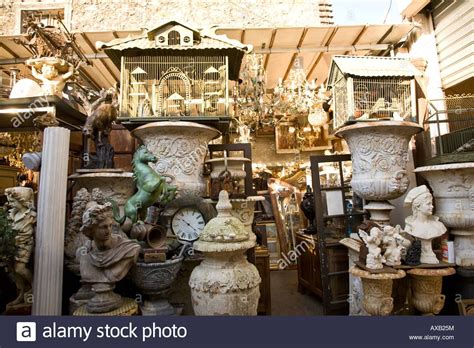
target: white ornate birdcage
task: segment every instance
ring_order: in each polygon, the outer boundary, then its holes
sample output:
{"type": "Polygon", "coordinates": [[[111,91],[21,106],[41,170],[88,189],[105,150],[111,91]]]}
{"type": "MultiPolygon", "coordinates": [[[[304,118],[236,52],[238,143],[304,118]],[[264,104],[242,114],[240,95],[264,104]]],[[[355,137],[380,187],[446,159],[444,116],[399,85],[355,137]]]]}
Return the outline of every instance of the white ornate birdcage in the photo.
{"type": "Polygon", "coordinates": [[[384,119],[393,120],[417,121],[415,86],[415,76],[419,74],[416,68],[408,59],[400,58],[375,57],[369,56],[362,57],[350,56],[334,56],[332,62],[329,75],[329,84],[332,88],[333,95],[334,129],[338,128],[351,121],[374,120],[384,119]]]}
{"type": "Polygon", "coordinates": [[[174,21],[167,23],[134,38],[118,39],[105,43],[98,42],[97,46],[104,50],[121,72],[121,85],[120,114],[119,120],[123,123],[130,122],[139,123],[156,121],[160,119],[179,118],[179,119],[213,117],[229,117],[229,80],[237,80],[243,55],[251,50],[251,46],[244,45],[223,35],[217,35],[212,31],[196,30],[174,21]]]}

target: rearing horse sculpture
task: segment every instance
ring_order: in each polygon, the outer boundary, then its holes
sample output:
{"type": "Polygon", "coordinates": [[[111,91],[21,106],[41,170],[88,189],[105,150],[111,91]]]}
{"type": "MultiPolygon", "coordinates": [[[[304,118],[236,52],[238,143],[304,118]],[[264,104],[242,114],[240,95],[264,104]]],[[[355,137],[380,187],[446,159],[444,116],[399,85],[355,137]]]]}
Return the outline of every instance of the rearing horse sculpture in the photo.
{"type": "Polygon", "coordinates": [[[133,177],[138,190],[134,195],[127,200],[124,209],[125,215],[120,218],[117,203],[112,201],[114,218],[119,224],[123,224],[128,217],[133,223],[145,221],[147,214],[147,208],[156,203],[164,205],[174,199],[177,188],[176,186],[167,184],[165,178],[156,173],[148,164],[149,162],[156,163],[158,159],[147,150],[145,146],[141,146],[135,153],[132,160],[133,168],[133,177]]]}

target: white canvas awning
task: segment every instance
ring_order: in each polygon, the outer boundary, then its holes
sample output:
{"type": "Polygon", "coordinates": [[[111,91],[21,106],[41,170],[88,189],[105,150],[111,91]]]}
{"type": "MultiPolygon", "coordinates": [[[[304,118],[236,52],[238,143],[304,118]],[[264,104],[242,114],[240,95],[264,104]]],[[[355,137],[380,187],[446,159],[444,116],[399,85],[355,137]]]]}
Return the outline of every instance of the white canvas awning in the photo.
{"type": "MultiPolygon", "coordinates": [[[[379,55],[385,52],[398,43],[413,29],[413,24],[399,24],[306,27],[278,28],[223,28],[217,29],[216,33],[220,35],[224,34],[245,44],[252,44],[255,52],[264,54],[264,60],[267,88],[274,88],[280,77],[284,79],[288,76],[294,61],[298,56],[303,58],[304,67],[308,80],[316,79],[318,83],[324,83],[327,79],[332,55],[351,54],[360,56],[369,55],[379,55]]],[[[135,31],[116,31],[86,32],[76,33],[77,43],[93,64],[84,68],[85,74],[90,83],[101,88],[108,88],[119,81],[120,74],[118,70],[108,57],[102,52],[97,50],[94,44],[98,41],[107,42],[117,38],[140,35],[141,30],[135,31]]],[[[0,68],[4,77],[9,69],[17,65],[21,65],[30,55],[26,49],[12,40],[19,36],[0,36],[0,68]]]]}

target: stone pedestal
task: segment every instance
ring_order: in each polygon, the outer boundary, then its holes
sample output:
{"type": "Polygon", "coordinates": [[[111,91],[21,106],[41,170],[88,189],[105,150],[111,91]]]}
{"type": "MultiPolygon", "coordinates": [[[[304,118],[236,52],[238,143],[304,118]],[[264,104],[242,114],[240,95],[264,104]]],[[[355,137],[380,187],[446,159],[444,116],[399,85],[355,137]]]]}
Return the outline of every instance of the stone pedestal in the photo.
{"type": "Polygon", "coordinates": [[[419,268],[413,269],[407,271],[410,277],[411,283],[412,296],[411,298],[413,306],[424,315],[437,314],[442,310],[445,300],[445,295],[441,294],[442,286],[442,277],[452,275],[455,273],[455,269],[450,267],[449,268],[433,269],[423,269],[419,268]]]}
{"type": "Polygon", "coordinates": [[[469,267],[474,266],[474,162],[460,163],[418,167],[415,172],[421,174],[428,182],[432,190],[436,209],[435,213],[446,226],[450,228],[450,232],[454,236],[454,242],[456,265],[464,267],[469,267]]]}
{"type": "Polygon", "coordinates": [[[363,301],[363,307],[370,315],[377,316],[387,316],[392,312],[394,305],[393,306],[392,290],[393,280],[405,277],[406,273],[402,270],[398,270],[397,273],[381,273],[373,274],[354,266],[348,271],[355,276],[360,277],[362,281],[363,293],[364,298],[363,301]]]}
{"type": "Polygon", "coordinates": [[[132,316],[138,314],[138,305],[134,299],[128,298],[123,298],[123,302],[120,307],[112,311],[98,314],[96,313],[93,314],[88,312],[85,305],[78,308],[73,314],[75,316],[132,316]]]}
{"type": "Polygon", "coordinates": [[[32,311],[33,315],[61,315],[63,282],[64,244],[66,209],[67,176],[70,135],[70,131],[60,127],[49,127],[44,130],[38,202],[38,213],[35,252],[34,289],[33,293],[34,299],[32,311]]]}

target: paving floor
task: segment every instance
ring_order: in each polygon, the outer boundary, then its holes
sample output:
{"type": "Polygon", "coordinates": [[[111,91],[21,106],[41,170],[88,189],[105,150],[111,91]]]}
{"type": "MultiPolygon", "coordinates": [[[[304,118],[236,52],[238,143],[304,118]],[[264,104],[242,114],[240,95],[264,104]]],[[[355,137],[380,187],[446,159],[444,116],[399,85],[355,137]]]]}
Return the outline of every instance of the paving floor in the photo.
{"type": "Polygon", "coordinates": [[[317,297],[310,293],[302,294],[298,292],[297,287],[298,279],[296,270],[276,270],[270,272],[271,292],[272,316],[312,316],[323,315],[323,307],[321,302],[317,297]]]}

